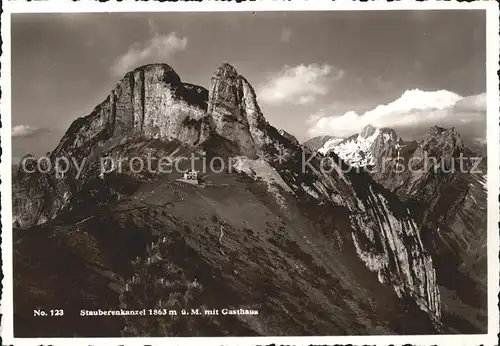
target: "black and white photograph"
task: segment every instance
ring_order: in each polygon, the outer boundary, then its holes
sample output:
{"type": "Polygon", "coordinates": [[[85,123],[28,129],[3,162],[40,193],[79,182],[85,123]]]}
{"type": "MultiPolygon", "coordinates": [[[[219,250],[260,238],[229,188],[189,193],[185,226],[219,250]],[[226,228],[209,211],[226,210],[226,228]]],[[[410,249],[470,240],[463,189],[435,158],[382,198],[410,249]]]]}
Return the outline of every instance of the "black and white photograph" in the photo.
{"type": "Polygon", "coordinates": [[[265,11],[263,1],[244,11],[211,11],[207,2],[197,11],[150,10],[125,11],[98,8],[80,12],[14,11],[2,14],[2,42],[2,193],[3,319],[5,341],[51,340],[51,344],[66,344],[72,340],[123,340],[130,338],[203,337],[207,344],[225,342],[218,337],[267,337],[254,342],[280,341],[279,337],[325,337],[318,342],[355,343],[335,337],[360,336],[365,344],[410,343],[426,340],[426,344],[495,344],[498,331],[498,236],[499,126],[497,69],[498,29],[490,19],[498,17],[498,5],[427,9],[423,3],[395,10],[387,9],[309,10],[307,0],[302,10],[288,10],[285,2],[265,11]]]}

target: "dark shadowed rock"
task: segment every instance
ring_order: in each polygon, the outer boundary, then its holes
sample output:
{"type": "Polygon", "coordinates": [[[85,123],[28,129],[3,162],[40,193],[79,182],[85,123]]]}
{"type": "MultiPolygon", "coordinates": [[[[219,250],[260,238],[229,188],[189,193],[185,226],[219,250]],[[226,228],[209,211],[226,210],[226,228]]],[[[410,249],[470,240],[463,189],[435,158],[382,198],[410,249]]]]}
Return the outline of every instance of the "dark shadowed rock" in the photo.
{"type": "Polygon", "coordinates": [[[299,145],[299,142],[296,137],[291,134],[285,130],[283,129],[278,129],[278,133],[282,136],[286,138],[292,142],[297,145],[299,145]]]}

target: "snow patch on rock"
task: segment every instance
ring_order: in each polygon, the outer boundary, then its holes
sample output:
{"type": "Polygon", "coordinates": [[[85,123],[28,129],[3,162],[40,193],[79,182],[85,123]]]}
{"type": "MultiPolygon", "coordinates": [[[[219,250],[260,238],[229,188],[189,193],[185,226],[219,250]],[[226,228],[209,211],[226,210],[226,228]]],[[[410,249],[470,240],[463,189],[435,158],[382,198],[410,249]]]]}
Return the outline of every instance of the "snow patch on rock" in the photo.
{"type": "Polygon", "coordinates": [[[369,165],[373,165],[375,162],[371,152],[371,148],[374,142],[380,133],[378,128],[373,134],[366,138],[359,135],[356,139],[343,142],[335,147],[333,150],[340,157],[350,165],[356,167],[361,167],[369,165]]]}
{"type": "Polygon", "coordinates": [[[338,144],[344,140],[343,138],[333,138],[329,140],[318,150],[318,151],[323,154],[327,154],[327,153],[335,148],[338,144]]]}

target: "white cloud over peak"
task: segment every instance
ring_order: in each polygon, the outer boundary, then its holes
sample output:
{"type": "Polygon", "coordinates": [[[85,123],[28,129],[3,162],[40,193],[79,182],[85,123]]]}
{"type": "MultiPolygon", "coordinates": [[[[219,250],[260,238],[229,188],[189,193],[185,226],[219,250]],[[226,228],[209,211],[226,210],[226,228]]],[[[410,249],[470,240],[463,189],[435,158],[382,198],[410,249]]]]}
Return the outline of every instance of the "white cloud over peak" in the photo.
{"type": "Polygon", "coordinates": [[[300,104],[309,104],[316,101],[316,97],[325,95],[329,92],[332,79],[336,80],[342,78],[344,72],[326,64],[321,65],[317,64],[312,64],[306,65],[303,64],[293,67],[287,65],[280,71],[271,75],[266,82],[257,87],[257,94],[260,101],[270,104],[281,104],[285,103],[300,104]]]}
{"type": "MultiPolygon", "coordinates": [[[[112,68],[113,74],[120,77],[139,66],[150,63],[161,62],[166,62],[176,53],[186,49],[188,41],[187,37],[179,38],[175,32],[173,32],[166,35],[161,35],[155,34],[155,36],[144,42],[140,43],[135,43],[130,46],[127,52],[118,58],[112,68]]],[[[150,27],[155,27],[150,23],[149,23],[150,27]]]]}
{"type": "Polygon", "coordinates": [[[436,125],[447,127],[456,127],[459,132],[469,135],[479,137],[484,136],[486,127],[486,99],[485,94],[463,97],[454,93],[444,90],[429,92],[415,89],[406,91],[397,99],[387,104],[377,106],[373,109],[361,114],[351,111],[341,114],[336,114],[330,109],[324,109],[310,116],[308,121],[309,127],[308,132],[310,136],[329,135],[344,137],[360,132],[366,125],[370,124],[377,127],[389,127],[395,129],[403,137],[410,139],[418,138],[427,133],[429,127],[436,125]]]}
{"type": "Polygon", "coordinates": [[[11,133],[12,138],[27,137],[34,135],[42,130],[40,128],[32,127],[28,125],[17,125],[12,128],[11,133]]]}

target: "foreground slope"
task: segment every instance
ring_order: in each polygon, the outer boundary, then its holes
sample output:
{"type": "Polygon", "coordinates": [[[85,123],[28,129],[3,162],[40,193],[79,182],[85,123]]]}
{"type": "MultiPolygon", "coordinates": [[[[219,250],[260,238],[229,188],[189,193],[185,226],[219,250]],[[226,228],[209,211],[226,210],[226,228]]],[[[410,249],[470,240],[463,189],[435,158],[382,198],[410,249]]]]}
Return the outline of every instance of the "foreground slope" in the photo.
{"type": "MultiPolygon", "coordinates": [[[[357,257],[349,234],[338,233],[343,226],[348,227],[349,219],[346,210],[328,211],[328,215],[337,219],[336,229],[320,221],[319,215],[309,215],[315,222],[299,213],[299,205],[287,202],[287,209],[295,216],[290,220],[268,190],[267,184],[240,174],[216,176],[206,188],[197,188],[168,180],[151,182],[118,203],[100,205],[94,210],[86,210],[79,214],[62,215],[57,219],[35,228],[15,232],[18,253],[32,255],[16,257],[15,271],[19,277],[16,281],[16,335],[79,335],[94,336],[143,335],[312,335],[433,332],[434,328],[427,315],[411,301],[402,302],[396,294],[378,282],[376,275],[370,273],[357,257]],[[203,292],[187,301],[185,308],[216,309],[228,308],[258,310],[257,316],[216,316],[209,321],[197,315],[180,321],[182,328],[175,330],[170,327],[169,317],[158,318],[160,325],[151,327],[151,318],[130,317],[128,321],[118,317],[79,318],[80,309],[137,308],[169,307],[173,305],[168,283],[176,280],[201,283],[203,292]],[[64,309],[66,318],[48,323],[32,316],[32,306],[43,308],[52,306],[64,309]],[[146,267],[156,273],[147,280],[144,262],[155,258],[148,248],[153,244],[160,247],[161,267],[146,267]],[[139,290],[145,283],[148,287],[148,297],[139,290]],[[130,293],[126,292],[127,283],[131,285],[130,293]]],[[[181,288],[173,293],[185,293],[181,288]]]]}

